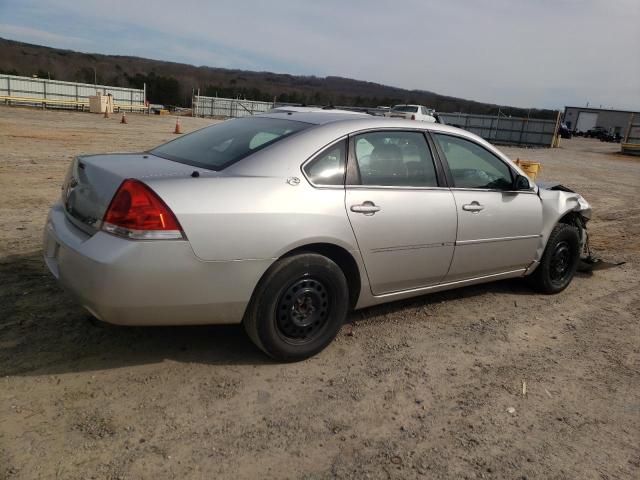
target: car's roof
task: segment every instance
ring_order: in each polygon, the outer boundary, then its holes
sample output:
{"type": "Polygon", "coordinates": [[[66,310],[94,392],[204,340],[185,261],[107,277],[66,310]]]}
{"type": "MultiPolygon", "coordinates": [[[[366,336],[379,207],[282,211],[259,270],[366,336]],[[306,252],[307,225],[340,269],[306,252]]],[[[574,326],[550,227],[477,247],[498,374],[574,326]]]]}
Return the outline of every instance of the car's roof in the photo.
{"type": "Polygon", "coordinates": [[[264,118],[284,119],[298,121],[316,125],[325,125],[334,124],[346,130],[359,130],[373,128],[395,128],[457,130],[456,128],[433,122],[423,122],[398,118],[371,115],[363,113],[354,113],[350,116],[343,113],[334,113],[330,110],[319,112],[275,112],[257,115],[264,118]]]}
{"type": "Polygon", "coordinates": [[[321,144],[325,144],[333,139],[356,132],[373,129],[387,129],[426,130],[445,133],[452,133],[460,136],[472,138],[481,143],[489,143],[468,131],[442,123],[417,121],[413,120],[364,114],[355,115],[348,115],[325,112],[293,112],[287,113],[277,112],[258,115],[258,117],[280,119],[285,118],[289,120],[304,122],[315,126],[305,129],[290,138],[290,142],[302,137],[313,138],[321,144]]]}
{"type": "Polygon", "coordinates": [[[328,107],[314,107],[292,106],[282,106],[278,107],[275,107],[267,113],[290,113],[288,112],[297,113],[309,113],[307,112],[326,113],[355,114],[361,114],[362,112],[353,111],[349,110],[339,109],[328,107]]]}
{"type": "Polygon", "coordinates": [[[284,119],[298,121],[317,125],[324,124],[347,119],[351,119],[358,117],[370,118],[371,116],[364,113],[339,110],[338,111],[332,110],[304,110],[300,111],[286,110],[278,110],[258,115],[257,116],[262,117],[284,119]]]}

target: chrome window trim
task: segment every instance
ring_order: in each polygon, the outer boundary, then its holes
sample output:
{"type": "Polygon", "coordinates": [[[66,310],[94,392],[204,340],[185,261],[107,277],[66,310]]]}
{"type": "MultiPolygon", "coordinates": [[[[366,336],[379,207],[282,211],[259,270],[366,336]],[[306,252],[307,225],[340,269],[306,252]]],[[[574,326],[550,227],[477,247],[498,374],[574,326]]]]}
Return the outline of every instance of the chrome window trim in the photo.
{"type": "Polygon", "coordinates": [[[310,186],[316,189],[321,190],[343,190],[345,189],[344,185],[318,185],[314,184],[307,179],[308,182],[310,186]]]}
{"type": "Polygon", "coordinates": [[[534,189],[522,190],[509,190],[491,189],[473,188],[457,187],[453,187],[449,189],[452,191],[462,191],[485,192],[505,193],[510,194],[532,194],[537,195],[537,193],[534,189]]]}
{"type": "Polygon", "coordinates": [[[450,191],[449,187],[428,187],[406,186],[388,186],[380,185],[382,186],[370,185],[346,185],[345,188],[348,189],[356,189],[379,190],[435,190],[450,191]]]}

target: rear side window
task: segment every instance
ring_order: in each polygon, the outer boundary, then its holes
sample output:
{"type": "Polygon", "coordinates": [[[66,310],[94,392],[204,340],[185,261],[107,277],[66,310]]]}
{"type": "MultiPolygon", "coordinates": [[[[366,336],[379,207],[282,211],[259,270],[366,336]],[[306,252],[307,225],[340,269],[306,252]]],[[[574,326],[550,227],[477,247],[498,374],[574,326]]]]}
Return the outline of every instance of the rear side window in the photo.
{"type": "Polygon", "coordinates": [[[234,163],[288,136],[312,126],[307,123],[289,120],[257,117],[247,117],[227,121],[199,130],[153,149],[149,153],[178,162],[213,170],[221,170],[234,163]]]}
{"type": "Polygon", "coordinates": [[[303,167],[304,172],[311,183],[318,186],[333,186],[344,185],[345,164],[346,150],[346,139],[332,145],[324,150],[303,167]]]}
{"type": "Polygon", "coordinates": [[[445,156],[454,180],[454,186],[458,188],[470,188],[504,190],[509,190],[513,188],[513,182],[510,168],[500,159],[481,146],[471,141],[457,137],[443,134],[434,134],[436,139],[445,156]]]}
{"type": "Polygon", "coordinates": [[[394,106],[393,109],[394,111],[410,113],[416,113],[418,112],[418,108],[417,106],[399,105],[398,106],[394,106]]]}
{"type": "Polygon", "coordinates": [[[424,135],[419,132],[380,131],[362,134],[355,137],[355,155],[359,170],[362,185],[378,186],[433,187],[438,187],[436,172],[433,159],[424,135]]]}

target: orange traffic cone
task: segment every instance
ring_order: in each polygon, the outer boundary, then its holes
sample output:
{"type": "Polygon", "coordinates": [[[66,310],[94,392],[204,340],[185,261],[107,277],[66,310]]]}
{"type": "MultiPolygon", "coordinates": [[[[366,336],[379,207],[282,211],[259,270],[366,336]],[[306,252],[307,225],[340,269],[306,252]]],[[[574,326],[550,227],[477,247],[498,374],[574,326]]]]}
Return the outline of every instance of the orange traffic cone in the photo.
{"type": "Polygon", "coordinates": [[[123,124],[127,124],[128,122],[126,117],[126,113],[124,111],[122,115],[121,122],[119,123],[123,124]]]}
{"type": "Polygon", "coordinates": [[[179,117],[176,117],[176,122],[175,129],[173,133],[176,134],[182,134],[181,126],[179,121],[179,117]]]}
{"type": "Polygon", "coordinates": [[[104,117],[106,119],[110,118],[109,115],[109,110],[108,106],[109,105],[105,106],[104,117]]]}

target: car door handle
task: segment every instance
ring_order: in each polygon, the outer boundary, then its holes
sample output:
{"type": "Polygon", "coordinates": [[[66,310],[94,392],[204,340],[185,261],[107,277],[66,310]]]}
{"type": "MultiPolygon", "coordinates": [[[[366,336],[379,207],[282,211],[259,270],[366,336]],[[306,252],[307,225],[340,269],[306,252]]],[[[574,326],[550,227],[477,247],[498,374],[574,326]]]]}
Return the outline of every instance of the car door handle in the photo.
{"type": "Polygon", "coordinates": [[[485,208],[484,207],[476,201],[474,201],[469,204],[466,204],[462,206],[462,210],[469,211],[473,213],[478,213],[485,208]]]}
{"type": "Polygon", "coordinates": [[[352,205],[350,208],[351,211],[357,213],[362,213],[365,215],[372,215],[381,210],[381,207],[376,205],[370,201],[366,201],[361,204],[357,205],[352,205]]]}

